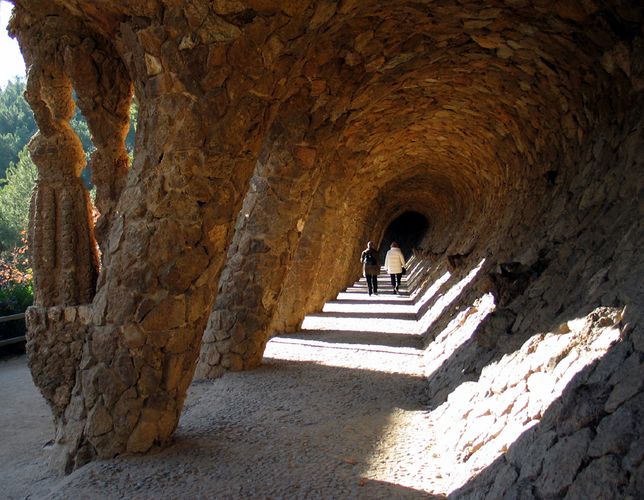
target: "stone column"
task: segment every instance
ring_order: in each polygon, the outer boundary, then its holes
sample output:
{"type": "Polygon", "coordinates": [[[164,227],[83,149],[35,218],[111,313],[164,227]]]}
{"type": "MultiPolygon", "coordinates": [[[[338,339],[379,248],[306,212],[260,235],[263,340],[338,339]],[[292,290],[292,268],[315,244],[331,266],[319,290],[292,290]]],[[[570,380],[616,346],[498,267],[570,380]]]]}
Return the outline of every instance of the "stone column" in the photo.
{"type": "Polygon", "coordinates": [[[141,453],[169,443],[178,423],[187,389],[192,380],[200,340],[213,299],[227,237],[227,222],[239,204],[223,178],[230,165],[220,158],[206,160],[200,149],[204,133],[198,126],[205,110],[181,96],[167,95],[148,100],[141,110],[141,132],[148,147],[137,156],[131,175],[137,182],[128,182],[117,205],[117,213],[108,238],[110,265],[105,269],[102,284],[95,298],[83,351],[78,364],[70,401],[58,421],[54,452],[55,468],[69,471],[95,458],[108,458],[123,452],[141,453]],[[156,117],[179,116],[177,127],[161,126],[156,117]],[[211,162],[221,160],[216,173],[211,162]],[[216,214],[218,225],[207,219],[216,214]],[[158,115],[150,110],[161,110],[158,115]]]}
{"type": "MultiPolygon", "coordinates": [[[[55,413],[56,434],[51,455],[53,468],[66,473],[96,458],[109,458],[124,452],[141,453],[168,443],[176,427],[199,352],[199,343],[213,302],[226,248],[258,151],[267,100],[242,92],[243,84],[233,85],[240,94],[228,93],[209,82],[205,90],[194,84],[208,57],[207,46],[179,48],[180,40],[164,42],[168,34],[159,24],[146,30],[121,25],[115,47],[137,89],[140,105],[136,160],[125,176],[123,140],[130,86],[124,70],[106,40],[67,12],[58,12],[53,5],[41,18],[23,11],[16,16],[23,52],[33,54],[29,85],[30,100],[41,130],[34,154],[49,184],[64,177],[66,190],[82,186],[78,178],[85,156],[65,121],[71,116],[71,85],[64,72],[70,73],[97,144],[96,166],[99,208],[109,215],[102,244],[109,261],[103,268],[98,291],[86,299],[92,306],[33,308],[29,322],[30,362],[34,379],[55,413]],[[64,174],[53,175],[45,153],[72,164],[64,174]],[[64,357],[64,362],[50,363],[48,351],[64,357]],[[74,68],[75,64],[97,65],[95,74],[91,68],[74,68]]],[[[67,221],[55,217],[60,204],[37,202],[31,216],[46,263],[59,251],[49,246],[62,226],[80,218],[74,213],[67,221]]],[[[57,299],[61,289],[66,290],[59,281],[53,283],[39,270],[47,306],[71,303],[57,299]]],[[[214,52],[222,49],[221,40],[212,43],[214,52]]]]}
{"type": "Polygon", "coordinates": [[[319,257],[311,263],[310,278],[320,285],[315,290],[307,291],[303,308],[304,314],[321,309],[326,302],[335,298],[337,293],[353,283],[360,275],[362,267],[359,261],[360,252],[365,248],[368,239],[375,239],[373,230],[379,215],[370,208],[370,201],[367,197],[371,191],[360,186],[350,189],[339,183],[331,188],[335,195],[331,198],[332,211],[325,211],[324,232],[322,236],[319,257]]]}
{"type": "Polygon", "coordinates": [[[288,270],[270,330],[271,334],[277,332],[292,332],[297,330],[306,314],[320,309],[326,300],[330,288],[334,287],[336,295],[342,287],[339,281],[347,277],[347,265],[354,263],[351,256],[344,250],[348,247],[353,248],[356,229],[362,234],[362,228],[355,218],[347,216],[349,182],[343,182],[344,168],[348,172],[341,159],[336,157],[325,173],[316,192],[296,253],[288,270]]]}
{"type": "Polygon", "coordinates": [[[319,290],[309,295],[306,305],[306,311],[319,310],[326,302],[335,298],[338,292],[353,284],[361,274],[362,267],[359,261],[360,254],[369,239],[373,239],[373,220],[370,216],[365,217],[365,212],[353,207],[346,207],[341,211],[341,215],[329,225],[330,234],[342,234],[342,239],[339,241],[326,237],[316,269],[316,279],[321,285],[319,290]]]}
{"type": "Polygon", "coordinates": [[[71,37],[64,53],[65,69],[72,79],[77,95],[77,102],[87,121],[95,149],[91,156],[90,165],[92,173],[92,181],[96,188],[95,204],[100,216],[96,223],[95,234],[102,253],[103,263],[107,264],[107,239],[117,202],[124,187],[129,165],[128,153],[125,146],[125,138],[129,130],[130,118],[130,106],[133,89],[131,81],[126,69],[111,43],[96,33],[83,33],[80,29],[71,37]]]}
{"type": "Polygon", "coordinates": [[[196,374],[199,378],[217,377],[225,370],[242,370],[259,366],[269,334],[269,329],[284,279],[296,249],[319,178],[319,160],[317,150],[303,141],[308,126],[307,107],[300,102],[290,102],[290,109],[274,122],[264,152],[260,157],[246,197],[237,221],[234,238],[229,248],[227,262],[221,277],[218,295],[212,310],[202,342],[201,354],[196,374]]]}
{"type": "Polygon", "coordinates": [[[323,244],[324,234],[329,218],[334,216],[325,210],[322,193],[318,188],[308,217],[304,226],[301,238],[285,277],[282,289],[270,329],[270,336],[276,331],[280,332],[295,331],[299,326],[305,313],[305,308],[309,294],[317,283],[315,276],[317,269],[316,263],[319,258],[323,244]]]}
{"type": "Polygon", "coordinates": [[[79,176],[85,164],[85,158],[80,141],[68,123],[73,115],[74,108],[71,83],[62,70],[61,59],[51,52],[52,47],[44,44],[39,46],[31,46],[28,52],[29,72],[25,97],[32,107],[39,129],[29,144],[31,156],[38,169],[38,177],[31,203],[29,231],[29,238],[34,279],[35,306],[71,305],[89,303],[94,297],[98,265],[96,247],[92,232],[91,211],[88,193],[79,176]]]}

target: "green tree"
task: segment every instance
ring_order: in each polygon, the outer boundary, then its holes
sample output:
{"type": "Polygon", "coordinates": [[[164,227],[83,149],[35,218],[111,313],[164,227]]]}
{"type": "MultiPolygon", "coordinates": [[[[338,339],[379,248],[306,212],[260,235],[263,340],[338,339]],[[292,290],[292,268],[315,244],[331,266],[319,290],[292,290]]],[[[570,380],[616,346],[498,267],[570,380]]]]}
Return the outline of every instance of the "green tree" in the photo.
{"type": "Polygon", "coordinates": [[[12,248],[21,242],[21,233],[27,228],[31,195],[37,175],[37,170],[31,159],[26,146],[25,145],[18,155],[19,159],[17,163],[11,162],[6,172],[6,178],[0,181],[0,251],[12,248]]]}
{"type": "Polygon", "coordinates": [[[4,177],[7,168],[11,162],[17,162],[19,153],[37,130],[32,111],[23,96],[25,88],[25,82],[21,78],[17,78],[13,81],[8,82],[6,88],[0,91],[0,178],[4,177]]]}

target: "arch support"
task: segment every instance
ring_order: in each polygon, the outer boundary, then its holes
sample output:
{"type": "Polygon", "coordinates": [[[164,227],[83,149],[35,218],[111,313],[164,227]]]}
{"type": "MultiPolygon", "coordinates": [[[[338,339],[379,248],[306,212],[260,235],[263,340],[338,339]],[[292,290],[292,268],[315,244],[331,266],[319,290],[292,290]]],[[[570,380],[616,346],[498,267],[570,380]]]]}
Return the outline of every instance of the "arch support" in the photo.
{"type": "Polygon", "coordinates": [[[296,102],[289,105],[298,109],[281,117],[273,124],[264,154],[260,156],[236,225],[234,238],[229,249],[226,265],[222,273],[218,294],[205,331],[196,376],[201,379],[219,377],[225,370],[243,370],[259,366],[270,332],[270,327],[286,274],[296,250],[319,179],[320,161],[317,149],[303,142],[308,124],[306,116],[296,102]]]}
{"type": "Polygon", "coordinates": [[[55,414],[56,434],[51,455],[53,468],[66,473],[96,458],[109,458],[124,452],[141,453],[169,443],[178,423],[187,389],[193,376],[201,338],[212,303],[230,235],[259,148],[253,138],[262,135],[266,102],[245,92],[229,96],[220,89],[187,88],[194,81],[192,53],[159,53],[159,41],[129,29],[127,44],[109,46],[101,32],[52,4],[39,17],[16,7],[13,24],[30,65],[28,96],[41,129],[31,146],[41,176],[30,219],[39,302],[28,313],[28,352],[34,380],[55,414]],[[72,116],[72,83],[98,149],[92,160],[102,217],[101,242],[105,259],[96,293],[96,247],[91,234],[88,197],[79,177],[85,160],[80,144],[67,122],[72,116]],[[123,143],[132,80],[141,99],[136,161],[128,171],[123,143]],[[92,280],[83,288],[78,269],[86,250],[91,248],[92,280]],[[127,68],[118,59],[124,49],[130,50],[127,68]],[[71,261],[75,274],[58,273],[71,261]],[[216,124],[208,123],[214,109],[220,116],[216,124]],[[100,68],[76,68],[100,62],[100,68]],[[155,60],[154,68],[144,63],[155,60]]]}

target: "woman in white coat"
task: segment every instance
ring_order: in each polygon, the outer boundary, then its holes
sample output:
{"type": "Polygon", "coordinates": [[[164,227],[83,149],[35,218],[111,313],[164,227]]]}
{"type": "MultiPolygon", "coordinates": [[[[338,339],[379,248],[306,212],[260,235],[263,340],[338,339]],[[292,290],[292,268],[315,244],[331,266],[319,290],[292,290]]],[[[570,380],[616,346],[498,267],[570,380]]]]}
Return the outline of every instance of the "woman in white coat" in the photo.
{"type": "Polygon", "coordinates": [[[394,290],[394,294],[397,294],[400,286],[403,268],[405,265],[405,260],[397,242],[391,242],[391,247],[386,256],[384,266],[386,270],[390,275],[392,286],[394,290]]]}

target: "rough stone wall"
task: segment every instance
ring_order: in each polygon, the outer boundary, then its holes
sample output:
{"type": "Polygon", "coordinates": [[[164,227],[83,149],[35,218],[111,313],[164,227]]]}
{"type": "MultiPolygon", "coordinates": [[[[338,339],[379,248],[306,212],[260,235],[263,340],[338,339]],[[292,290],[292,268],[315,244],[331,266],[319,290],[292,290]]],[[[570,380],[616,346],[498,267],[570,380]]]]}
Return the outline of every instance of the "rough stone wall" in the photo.
{"type": "Polygon", "coordinates": [[[597,118],[594,129],[580,145],[579,161],[550,187],[550,192],[528,194],[547,198],[542,210],[530,213],[534,201],[517,210],[512,240],[493,233],[485,241],[488,251],[437,259],[425,278],[431,283],[446,271],[453,273],[428,304],[432,307],[485,256],[487,260],[477,277],[427,330],[427,352],[432,424],[444,437],[436,454],[451,468],[443,486],[457,498],[637,498],[642,492],[643,457],[641,453],[644,361],[642,328],[644,289],[641,282],[642,258],[638,249],[644,237],[641,221],[641,181],[633,181],[632,174],[644,168],[640,103],[629,111],[615,103],[612,112],[597,118]],[[494,311],[484,308],[481,301],[485,294],[494,296],[494,311]]]}
{"type": "MultiPolygon", "coordinates": [[[[432,228],[422,246],[436,274],[451,270],[450,286],[486,258],[478,277],[452,307],[467,307],[482,294],[493,291],[497,309],[481,327],[466,372],[474,376],[492,359],[520,348],[531,335],[602,307],[624,308],[629,323],[642,303],[637,271],[641,269],[641,183],[632,172],[642,171],[642,8],[631,2],[488,1],[483,4],[440,0],[424,2],[328,1],[111,2],[18,0],[12,26],[29,64],[28,97],[41,130],[30,146],[40,173],[30,225],[38,306],[45,308],[87,303],[92,315],[86,324],[69,319],[70,336],[84,345],[73,376],[60,366],[62,385],[74,383],[67,406],[43,389],[58,415],[55,462],[67,471],[97,457],[148,450],[171,440],[200,353],[200,377],[258,365],[266,341],[277,329],[294,330],[304,314],[320,307],[359,272],[358,254],[368,239],[377,239],[400,211],[415,210],[426,216],[432,228]],[[86,192],[77,177],[84,162],[78,141],[69,127],[74,87],[98,148],[92,160],[101,216],[96,230],[104,265],[95,288],[97,265],[86,192]],[[134,164],[127,168],[123,140],[132,88],[140,108],[134,164]]],[[[43,323],[35,311],[30,349],[35,379],[43,384],[38,344],[60,335],[63,319],[43,323]]],[[[449,306],[428,332],[428,341],[441,331],[453,310],[449,306]]],[[[461,361],[444,366],[445,378],[462,376],[461,361]]]]}
{"type": "Polygon", "coordinates": [[[27,336],[27,352],[35,383],[52,408],[55,420],[59,420],[70,401],[72,390],[75,384],[76,370],[81,358],[85,338],[90,323],[91,309],[88,305],[65,307],[31,307],[28,311],[26,317],[28,327],[27,336]]]}

